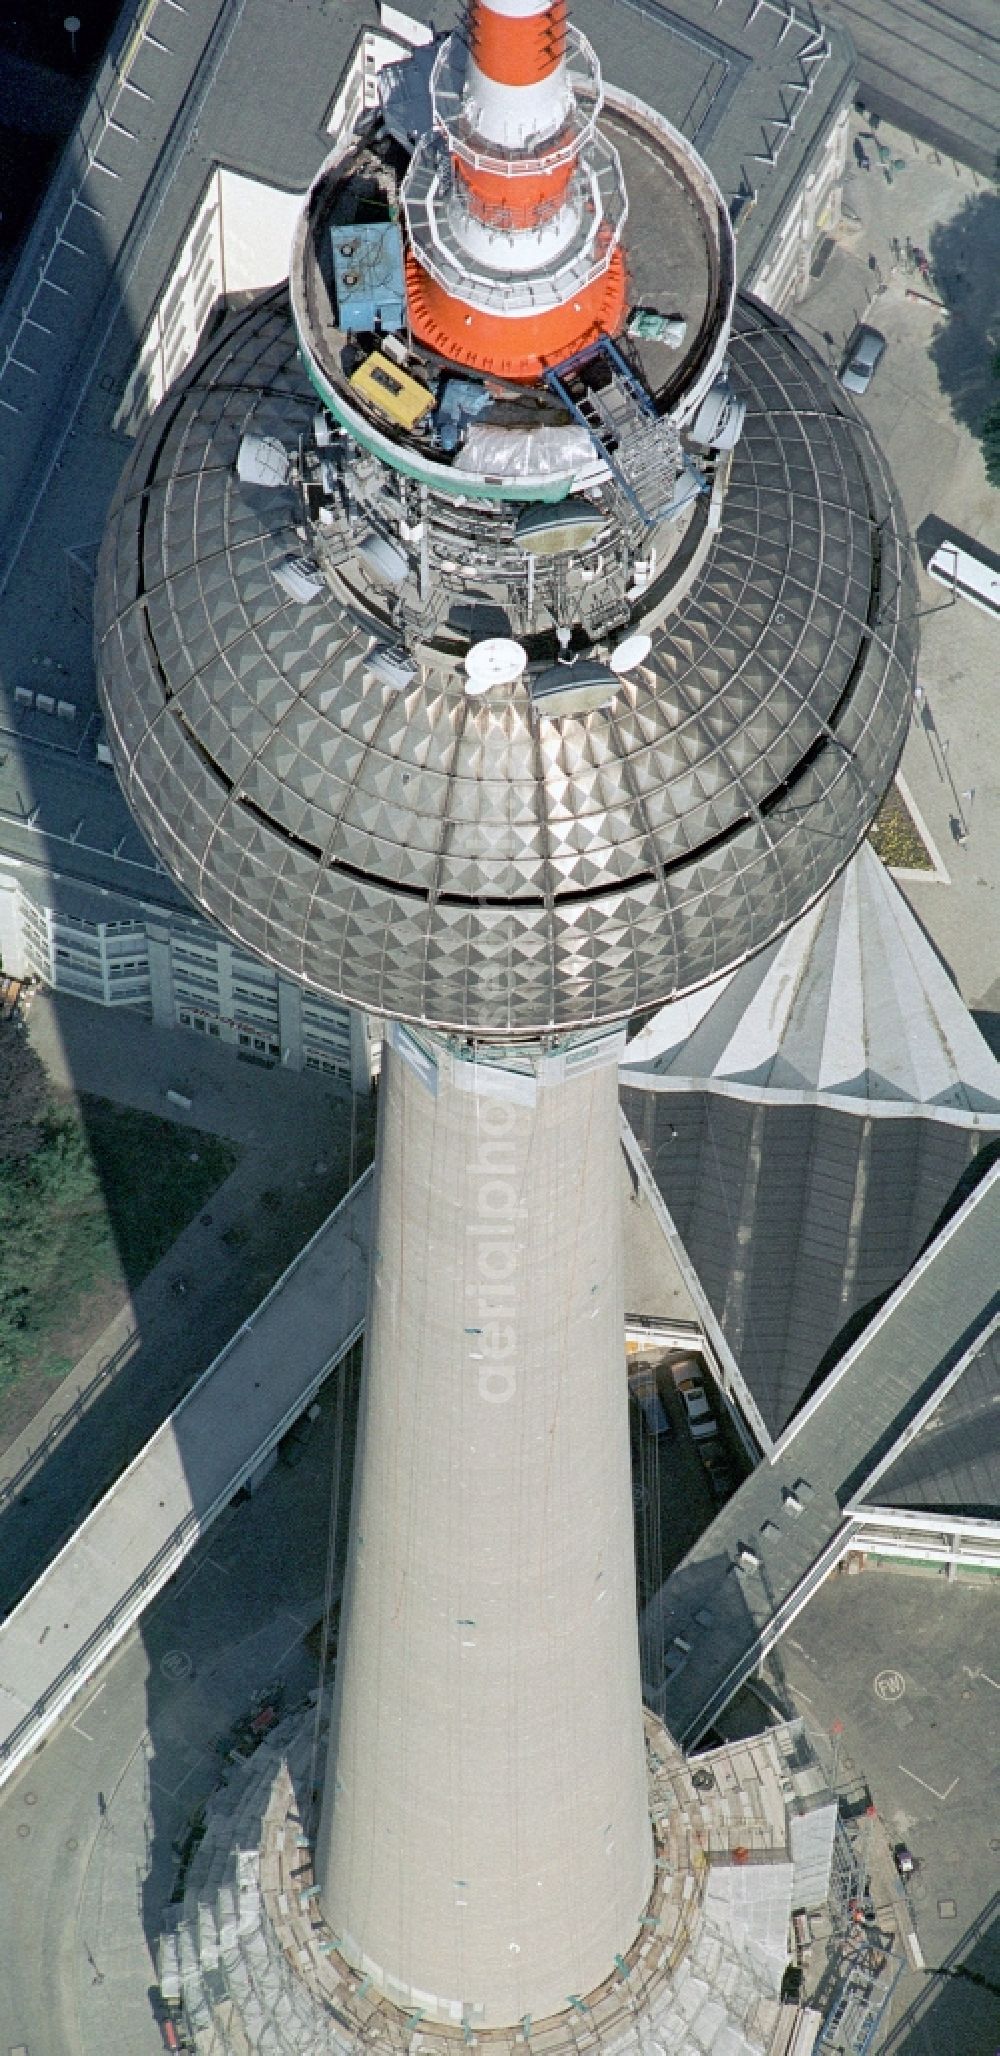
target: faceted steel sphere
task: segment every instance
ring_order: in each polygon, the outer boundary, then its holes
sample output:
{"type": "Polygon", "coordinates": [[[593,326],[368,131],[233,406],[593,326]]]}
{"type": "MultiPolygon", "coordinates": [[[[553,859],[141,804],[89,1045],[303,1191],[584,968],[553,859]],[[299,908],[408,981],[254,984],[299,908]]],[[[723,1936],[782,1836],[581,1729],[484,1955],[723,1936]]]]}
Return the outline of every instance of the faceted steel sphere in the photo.
{"type": "Polygon", "coordinates": [[[469,696],[456,658],[431,651],[404,688],[370,669],[376,626],[326,589],[310,603],[291,597],[274,573],[301,549],[301,505],[290,490],[247,489],[234,464],[248,429],[295,449],[316,408],[298,359],[284,289],[235,317],[189,368],[142,433],[116,495],[100,563],[97,611],[98,668],[109,739],[126,796],[156,852],[194,902],[242,945],[309,987],[388,1016],[481,1035],[526,1037],[613,1021],[699,986],[774,939],[824,891],[855,849],[879,805],[902,750],[912,692],[915,603],[906,537],[879,451],[830,375],[780,318],[753,301],[738,302],[729,378],[748,406],[717,538],[694,582],[606,710],[558,719],[533,711],[526,678],[485,699],[469,696]]]}

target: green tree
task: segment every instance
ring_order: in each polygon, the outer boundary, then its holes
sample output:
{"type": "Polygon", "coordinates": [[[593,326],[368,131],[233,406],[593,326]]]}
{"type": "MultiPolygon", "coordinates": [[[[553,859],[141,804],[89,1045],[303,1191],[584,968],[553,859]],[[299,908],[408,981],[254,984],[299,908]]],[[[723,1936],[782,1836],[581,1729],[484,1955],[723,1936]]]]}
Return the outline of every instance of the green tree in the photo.
{"type": "Polygon", "coordinates": [[[993,403],[987,411],[983,424],[982,438],[985,468],[988,481],[994,486],[1000,487],[1000,401],[993,403]]]}
{"type": "Polygon", "coordinates": [[[47,1108],[48,1088],[44,1069],[28,1038],[22,1021],[16,1015],[0,1022],[0,1160],[22,1162],[34,1154],[42,1140],[47,1108]]]}

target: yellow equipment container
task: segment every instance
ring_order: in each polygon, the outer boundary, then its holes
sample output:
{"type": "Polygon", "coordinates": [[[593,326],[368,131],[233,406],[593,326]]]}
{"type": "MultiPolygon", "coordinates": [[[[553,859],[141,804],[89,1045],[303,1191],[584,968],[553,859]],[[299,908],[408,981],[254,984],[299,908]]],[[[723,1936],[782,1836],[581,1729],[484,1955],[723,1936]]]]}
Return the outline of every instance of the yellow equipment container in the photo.
{"type": "Polygon", "coordinates": [[[407,428],[413,427],[434,405],[433,395],[426,387],[395,364],[383,353],[375,351],[350,376],[349,383],[368,400],[370,404],[400,426],[407,428]]]}

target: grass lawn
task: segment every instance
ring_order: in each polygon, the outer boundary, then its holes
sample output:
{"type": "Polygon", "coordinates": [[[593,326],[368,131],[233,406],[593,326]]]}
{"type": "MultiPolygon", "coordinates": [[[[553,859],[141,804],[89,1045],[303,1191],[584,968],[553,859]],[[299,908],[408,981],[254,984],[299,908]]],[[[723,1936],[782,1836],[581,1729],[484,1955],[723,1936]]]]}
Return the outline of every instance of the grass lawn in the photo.
{"type": "Polygon", "coordinates": [[[895,783],[890,787],[869,833],[869,839],[877,854],[888,868],[933,871],[933,862],[913,819],[895,783]]]}
{"type": "Polygon", "coordinates": [[[55,1108],[46,1119],[38,1148],[21,1162],[0,1161],[0,1393],[29,1368],[60,1376],[73,1360],[74,1326],[87,1300],[137,1286],[236,1163],[240,1152],[228,1141],[87,1095],[80,1109],[55,1108]]]}

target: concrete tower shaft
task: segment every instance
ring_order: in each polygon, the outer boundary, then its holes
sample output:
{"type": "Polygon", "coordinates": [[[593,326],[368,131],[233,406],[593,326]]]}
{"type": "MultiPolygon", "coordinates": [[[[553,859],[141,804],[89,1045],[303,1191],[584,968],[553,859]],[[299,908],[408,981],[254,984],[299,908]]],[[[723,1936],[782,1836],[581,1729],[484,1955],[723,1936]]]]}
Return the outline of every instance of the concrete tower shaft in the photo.
{"type": "Polygon", "coordinates": [[[654,1881],[637,1650],[629,1449],[622,1354],[623,1283],[615,1061],[559,1082],[562,1059],[541,1059],[528,1077],[457,1060],[396,1030],[384,1058],[366,1369],[329,1769],[315,1861],[324,1910],[342,1951],[391,1999],[430,2018],[492,2026],[545,2017],[596,1988],[634,1940],[654,1881]]]}

